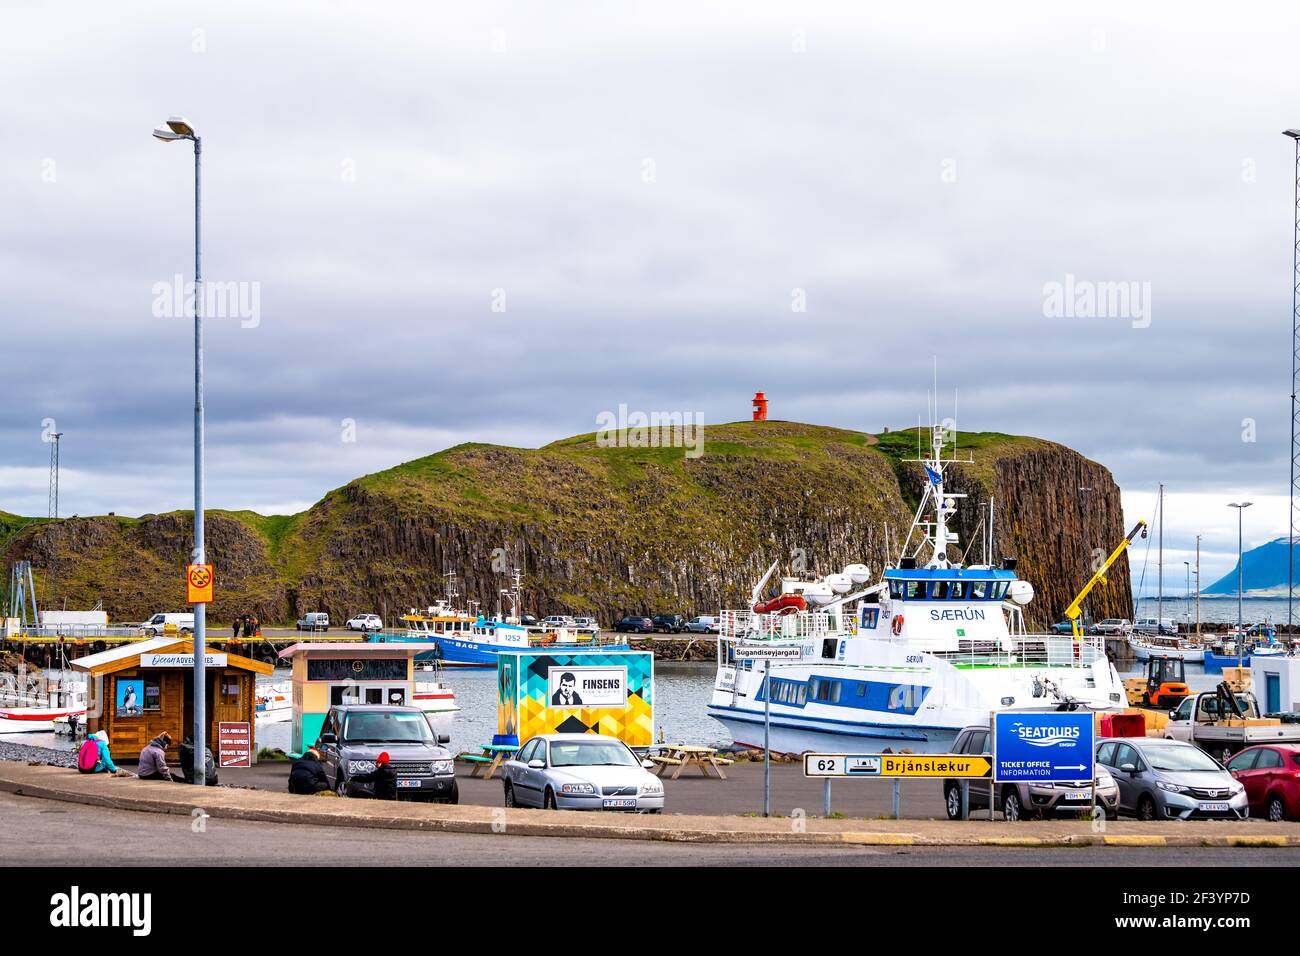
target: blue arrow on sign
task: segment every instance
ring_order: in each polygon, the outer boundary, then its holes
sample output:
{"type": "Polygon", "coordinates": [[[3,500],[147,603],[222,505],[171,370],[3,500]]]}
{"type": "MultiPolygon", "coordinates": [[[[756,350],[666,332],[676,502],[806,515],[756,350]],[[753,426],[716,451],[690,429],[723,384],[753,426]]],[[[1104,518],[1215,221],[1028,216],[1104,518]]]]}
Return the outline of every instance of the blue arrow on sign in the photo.
{"type": "Polygon", "coordinates": [[[1095,750],[1093,714],[1086,712],[1048,712],[1036,713],[1002,712],[994,715],[994,780],[999,783],[1045,783],[1087,781],[1093,780],[1095,750]]]}

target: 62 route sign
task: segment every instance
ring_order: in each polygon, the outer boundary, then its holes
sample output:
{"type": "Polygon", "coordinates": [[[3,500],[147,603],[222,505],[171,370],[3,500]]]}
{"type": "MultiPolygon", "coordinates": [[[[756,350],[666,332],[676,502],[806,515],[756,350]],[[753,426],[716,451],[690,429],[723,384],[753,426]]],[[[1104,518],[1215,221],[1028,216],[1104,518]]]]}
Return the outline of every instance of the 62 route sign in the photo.
{"type": "Polygon", "coordinates": [[[994,780],[999,783],[1044,782],[1073,782],[1093,779],[1095,772],[1094,718],[1090,711],[1025,713],[1003,712],[994,715],[993,753],[994,757],[994,780]]]}
{"type": "Polygon", "coordinates": [[[214,564],[189,564],[186,570],[187,603],[191,605],[212,603],[213,599],[215,576],[214,564]]]}
{"type": "Polygon", "coordinates": [[[804,755],[804,775],[810,777],[867,777],[890,778],[919,777],[970,778],[979,779],[989,777],[993,768],[989,757],[978,755],[931,754],[887,754],[861,755],[808,753],[804,755]]]}

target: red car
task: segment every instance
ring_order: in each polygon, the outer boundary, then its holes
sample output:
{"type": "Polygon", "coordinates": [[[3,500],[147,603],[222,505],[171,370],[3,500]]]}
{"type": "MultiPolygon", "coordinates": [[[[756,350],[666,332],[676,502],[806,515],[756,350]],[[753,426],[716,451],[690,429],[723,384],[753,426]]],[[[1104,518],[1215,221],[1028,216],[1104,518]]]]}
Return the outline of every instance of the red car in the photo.
{"type": "Polygon", "coordinates": [[[1226,767],[1245,788],[1252,816],[1259,816],[1271,821],[1300,820],[1300,745],[1280,744],[1255,746],[1240,751],[1227,762],[1226,767]]]}

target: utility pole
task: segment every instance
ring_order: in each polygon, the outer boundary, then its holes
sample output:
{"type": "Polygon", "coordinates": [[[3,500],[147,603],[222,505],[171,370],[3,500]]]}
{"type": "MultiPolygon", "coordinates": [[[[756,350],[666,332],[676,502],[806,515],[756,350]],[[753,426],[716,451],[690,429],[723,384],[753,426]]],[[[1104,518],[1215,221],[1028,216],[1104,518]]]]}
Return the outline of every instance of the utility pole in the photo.
{"type": "Polygon", "coordinates": [[[1198,534],[1196,538],[1196,570],[1195,574],[1196,588],[1196,635],[1199,643],[1201,635],[1200,594],[1200,549],[1201,535],[1198,534]]]}
{"type": "Polygon", "coordinates": [[[1293,238],[1291,374],[1290,406],[1291,416],[1289,537],[1288,560],[1288,632],[1292,632],[1295,588],[1295,568],[1294,551],[1300,524],[1300,504],[1297,500],[1297,461],[1300,457],[1300,437],[1297,433],[1297,424],[1300,417],[1300,406],[1297,402],[1297,394],[1300,390],[1300,311],[1300,220],[1300,129],[1287,129],[1282,133],[1295,142],[1295,179],[1293,201],[1293,238]]]}
{"type": "MultiPolygon", "coordinates": [[[[61,432],[52,432],[49,437],[51,448],[50,455],[48,517],[56,524],[59,516],[59,490],[60,446],[61,432]]],[[[48,607],[57,608],[56,599],[58,564],[58,535],[56,531],[52,539],[52,548],[49,572],[49,586],[46,601],[48,607]]]]}

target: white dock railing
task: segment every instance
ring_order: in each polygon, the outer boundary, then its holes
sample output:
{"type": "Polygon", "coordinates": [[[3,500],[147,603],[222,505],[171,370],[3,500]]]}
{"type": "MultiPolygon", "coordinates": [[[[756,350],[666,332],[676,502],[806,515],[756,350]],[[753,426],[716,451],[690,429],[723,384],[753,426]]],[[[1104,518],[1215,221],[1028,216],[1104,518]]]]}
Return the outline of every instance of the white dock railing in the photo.
{"type": "Polygon", "coordinates": [[[748,610],[721,610],[718,624],[719,638],[734,640],[791,640],[814,639],[832,636],[844,636],[840,631],[840,619],[834,615],[822,613],[800,613],[784,615],[770,614],[757,614],[748,610]]]}

